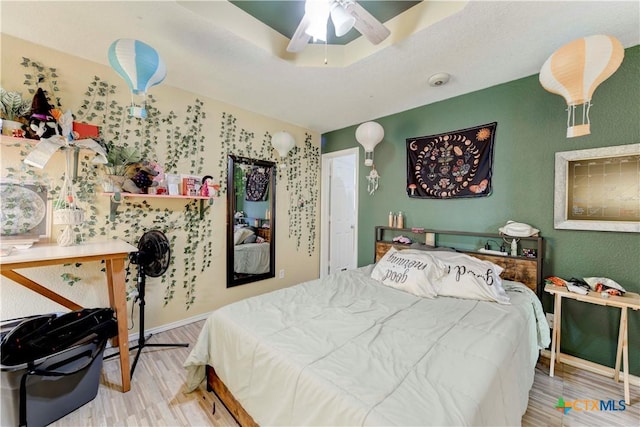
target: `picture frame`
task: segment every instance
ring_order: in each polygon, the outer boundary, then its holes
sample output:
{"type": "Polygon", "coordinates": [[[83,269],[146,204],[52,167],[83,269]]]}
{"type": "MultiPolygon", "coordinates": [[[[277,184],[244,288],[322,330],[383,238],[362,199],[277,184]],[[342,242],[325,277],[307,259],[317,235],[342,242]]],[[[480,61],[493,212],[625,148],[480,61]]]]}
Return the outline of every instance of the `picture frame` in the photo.
{"type": "Polygon", "coordinates": [[[559,152],[555,153],[554,220],[554,229],[630,232],[640,233],[640,202],[637,197],[640,192],[640,143],[571,151],[559,152]]]}
{"type": "Polygon", "coordinates": [[[20,181],[9,179],[1,179],[0,184],[0,232],[3,246],[8,244],[17,245],[28,245],[40,241],[48,241],[51,235],[52,215],[52,202],[49,197],[49,190],[47,185],[39,182],[31,181],[20,181]]]}

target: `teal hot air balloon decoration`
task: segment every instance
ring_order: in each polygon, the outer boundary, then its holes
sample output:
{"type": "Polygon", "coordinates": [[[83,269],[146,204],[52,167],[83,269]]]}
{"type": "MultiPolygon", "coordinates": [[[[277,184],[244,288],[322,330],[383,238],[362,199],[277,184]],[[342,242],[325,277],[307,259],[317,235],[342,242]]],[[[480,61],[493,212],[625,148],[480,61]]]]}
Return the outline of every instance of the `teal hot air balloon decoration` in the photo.
{"type": "Polygon", "coordinates": [[[132,104],[130,110],[130,115],[134,117],[143,118],[147,117],[146,105],[145,102],[148,89],[162,82],[166,76],[166,67],[156,50],[147,44],[138,40],[130,39],[118,39],[111,44],[108,51],[108,58],[112,67],[125,81],[129,87],[132,95],[132,104]],[[141,106],[134,103],[134,95],[142,96],[141,106]]]}

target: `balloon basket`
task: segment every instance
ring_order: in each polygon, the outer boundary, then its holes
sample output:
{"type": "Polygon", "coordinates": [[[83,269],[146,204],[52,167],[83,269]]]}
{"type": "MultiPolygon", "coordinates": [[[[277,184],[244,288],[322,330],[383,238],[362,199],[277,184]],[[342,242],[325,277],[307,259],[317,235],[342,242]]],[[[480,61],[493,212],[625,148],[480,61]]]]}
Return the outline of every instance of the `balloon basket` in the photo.
{"type": "Polygon", "coordinates": [[[129,109],[129,116],[134,117],[142,119],[146,119],[147,117],[147,113],[146,108],[142,107],[135,106],[131,106],[129,109]]]}

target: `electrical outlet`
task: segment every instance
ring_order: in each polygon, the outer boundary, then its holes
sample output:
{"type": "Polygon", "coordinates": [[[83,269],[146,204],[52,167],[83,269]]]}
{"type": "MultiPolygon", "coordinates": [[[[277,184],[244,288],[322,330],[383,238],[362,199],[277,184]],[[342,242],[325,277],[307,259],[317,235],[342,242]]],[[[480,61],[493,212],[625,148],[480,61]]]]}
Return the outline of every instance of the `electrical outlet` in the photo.
{"type": "Polygon", "coordinates": [[[279,272],[279,278],[282,279],[285,277],[285,270],[283,269],[282,268],[279,272]]]}
{"type": "Polygon", "coordinates": [[[554,314],[552,313],[544,313],[546,314],[546,318],[550,328],[553,329],[554,314]]]}

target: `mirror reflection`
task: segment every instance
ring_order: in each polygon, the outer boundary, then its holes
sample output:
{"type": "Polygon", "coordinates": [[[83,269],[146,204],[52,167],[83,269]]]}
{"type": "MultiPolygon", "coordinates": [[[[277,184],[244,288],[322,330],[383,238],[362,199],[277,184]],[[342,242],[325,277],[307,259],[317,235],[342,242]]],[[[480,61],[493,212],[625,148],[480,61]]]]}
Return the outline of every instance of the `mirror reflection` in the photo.
{"type": "Polygon", "coordinates": [[[274,277],[275,271],[275,162],[229,155],[227,190],[227,225],[227,287],[230,287],[274,277]]]}

